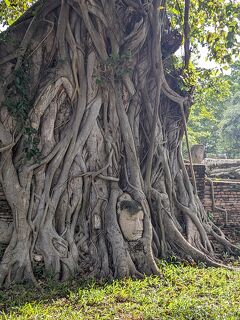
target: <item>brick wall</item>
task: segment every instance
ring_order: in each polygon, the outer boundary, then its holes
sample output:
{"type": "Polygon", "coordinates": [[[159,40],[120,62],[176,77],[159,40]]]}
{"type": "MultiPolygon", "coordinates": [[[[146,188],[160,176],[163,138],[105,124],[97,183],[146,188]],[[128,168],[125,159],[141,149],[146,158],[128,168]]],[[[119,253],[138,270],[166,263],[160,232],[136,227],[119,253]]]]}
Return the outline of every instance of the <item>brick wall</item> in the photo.
{"type": "MultiPolygon", "coordinates": [[[[239,212],[239,221],[240,219],[240,181],[231,180],[215,181],[213,179],[213,187],[214,191],[215,205],[219,207],[223,207],[228,210],[230,211],[234,211],[239,212]]],[[[205,191],[204,204],[207,209],[211,209],[212,200],[211,197],[211,191],[210,182],[206,181],[205,187],[205,191]]]]}
{"type": "MultiPolygon", "coordinates": [[[[213,181],[214,195],[215,202],[215,206],[226,209],[226,215],[224,212],[218,211],[213,212],[213,219],[216,224],[221,227],[221,228],[229,238],[237,242],[240,242],[240,181],[232,180],[224,180],[222,181],[213,181]]],[[[205,187],[204,206],[207,211],[212,211],[212,202],[211,189],[210,182],[206,181],[205,187]]]]}
{"type": "MultiPolygon", "coordinates": [[[[221,228],[228,238],[235,242],[240,242],[240,181],[235,180],[231,179],[221,181],[213,178],[212,180],[213,182],[215,206],[224,209],[226,209],[226,213],[221,211],[215,210],[213,213],[212,206],[212,199],[211,184],[208,180],[206,176],[206,166],[202,164],[194,164],[194,169],[199,197],[203,204],[205,208],[209,213],[216,225],[221,227],[221,228]]],[[[192,181],[191,176],[189,164],[186,164],[186,168],[192,181]]]]}

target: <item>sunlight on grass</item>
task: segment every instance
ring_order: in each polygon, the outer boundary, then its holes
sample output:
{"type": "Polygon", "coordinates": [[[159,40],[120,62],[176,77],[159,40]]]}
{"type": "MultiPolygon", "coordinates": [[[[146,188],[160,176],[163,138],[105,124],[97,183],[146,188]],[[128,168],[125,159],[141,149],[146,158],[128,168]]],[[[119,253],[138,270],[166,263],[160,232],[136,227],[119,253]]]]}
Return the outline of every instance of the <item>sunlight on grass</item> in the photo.
{"type": "Polygon", "coordinates": [[[147,277],[142,280],[135,281],[128,279],[101,284],[92,282],[86,283],[80,283],[76,282],[57,284],[50,281],[43,286],[42,294],[35,288],[23,286],[16,286],[9,291],[0,291],[0,319],[102,319],[130,320],[135,319],[194,319],[198,320],[215,319],[240,319],[240,275],[238,271],[231,271],[223,269],[206,268],[195,268],[188,266],[168,264],[161,262],[161,268],[165,278],[147,277]]]}

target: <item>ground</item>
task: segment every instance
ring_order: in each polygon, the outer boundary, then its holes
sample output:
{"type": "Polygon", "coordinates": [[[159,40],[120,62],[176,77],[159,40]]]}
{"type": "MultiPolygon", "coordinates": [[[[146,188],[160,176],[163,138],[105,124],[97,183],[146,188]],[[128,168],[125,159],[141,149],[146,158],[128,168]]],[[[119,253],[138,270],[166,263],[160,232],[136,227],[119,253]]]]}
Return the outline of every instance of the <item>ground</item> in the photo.
{"type": "Polygon", "coordinates": [[[4,310],[0,315],[0,320],[21,319],[102,319],[140,320],[155,319],[194,319],[198,320],[231,319],[240,319],[240,272],[217,268],[206,268],[202,265],[196,266],[161,262],[160,267],[165,276],[161,279],[152,276],[141,280],[134,281],[130,279],[116,280],[110,283],[98,284],[94,282],[85,283],[75,282],[67,282],[63,284],[57,284],[49,280],[48,283],[44,283],[42,292],[33,287],[16,286],[9,290],[0,292],[0,309],[4,310]]]}

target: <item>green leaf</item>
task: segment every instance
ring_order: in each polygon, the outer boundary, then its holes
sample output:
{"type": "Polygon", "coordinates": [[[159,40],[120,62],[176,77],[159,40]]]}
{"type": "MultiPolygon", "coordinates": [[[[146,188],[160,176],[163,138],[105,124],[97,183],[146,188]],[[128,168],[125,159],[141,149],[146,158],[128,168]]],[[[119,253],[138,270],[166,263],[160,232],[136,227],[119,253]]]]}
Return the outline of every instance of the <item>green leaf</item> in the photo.
{"type": "Polygon", "coordinates": [[[169,9],[169,12],[175,15],[180,15],[180,11],[177,10],[177,9],[173,7],[169,9]]]}
{"type": "Polygon", "coordinates": [[[11,4],[9,0],[5,0],[5,2],[8,8],[9,6],[10,8],[11,4]]]}

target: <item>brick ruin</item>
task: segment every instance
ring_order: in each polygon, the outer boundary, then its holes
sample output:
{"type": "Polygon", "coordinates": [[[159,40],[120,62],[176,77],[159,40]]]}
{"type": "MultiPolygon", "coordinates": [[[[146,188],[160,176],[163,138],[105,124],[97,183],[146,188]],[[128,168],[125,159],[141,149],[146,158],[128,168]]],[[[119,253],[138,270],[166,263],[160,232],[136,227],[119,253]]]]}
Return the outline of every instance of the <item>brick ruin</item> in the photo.
{"type": "MultiPolygon", "coordinates": [[[[191,149],[191,154],[195,175],[198,193],[199,197],[213,222],[222,229],[226,236],[232,241],[240,244],[240,159],[217,159],[205,158],[205,149],[203,145],[199,144],[200,145],[193,145],[191,149]]],[[[190,176],[191,178],[189,163],[186,164],[190,176]]]]}
{"type": "Polygon", "coordinates": [[[213,212],[213,218],[216,224],[222,228],[222,229],[228,237],[236,242],[240,242],[240,181],[228,180],[230,181],[225,180],[225,181],[213,181],[215,203],[216,207],[222,208],[226,211],[212,210],[212,195],[211,186],[209,182],[206,183],[205,189],[204,206],[209,212],[213,212]]]}
{"type": "MultiPolygon", "coordinates": [[[[221,228],[227,237],[232,241],[236,243],[240,243],[240,180],[232,176],[229,172],[232,172],[232,168],[235,166],[239,171],[240,165],[237,160],[221,160],[215,159],[215,163],[213,167],[213,159],[203,160],[204,163],[200,164],[193,164],[198,192],[199,197],[208,213],[210,218],[213,219],[214,223],[221,228]],[[222,175],[217,175],[220,171],[222,175]]],[[[186,165],[190,176],[189,164],[186,165]]]]}

